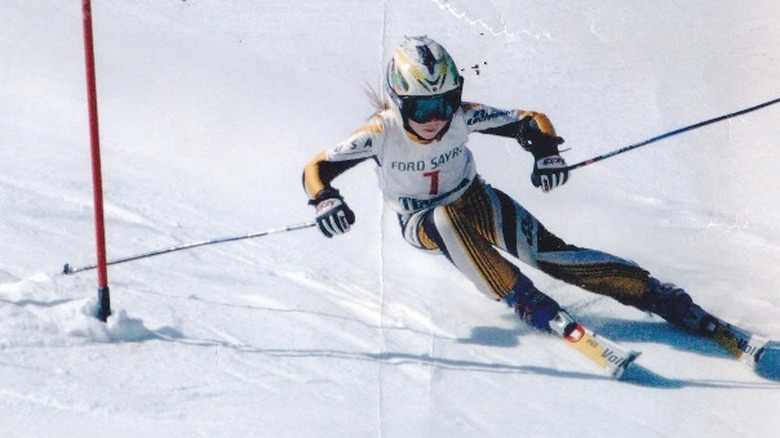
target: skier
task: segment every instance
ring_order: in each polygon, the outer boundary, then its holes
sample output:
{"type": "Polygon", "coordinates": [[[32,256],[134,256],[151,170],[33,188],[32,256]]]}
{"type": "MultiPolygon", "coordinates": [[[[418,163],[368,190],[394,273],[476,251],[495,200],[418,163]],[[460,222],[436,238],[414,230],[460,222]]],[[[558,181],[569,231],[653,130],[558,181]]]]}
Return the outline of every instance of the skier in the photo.
{"type": "Polygon", "coordinates": [[[336,177],[362,161],[373,159],[378,165],[379,184],[386,201],[397,213],[403,238],[417,249],[441,253],[486,296],[507,303],[521,319],[534,328],[566,337],[576,325],[572,317],[553,299],[536,288],[529,278],[495,248],[558,279],[660,316],[679,328],[701,334],[716,330],[712,317],[698,306],[684,290],[656,279],[635,263],[600,251],[575,246],[554,235],[520,204],[482,179],[477,172],[473,156],[467,145],[469,135],[476,132],[514,139],[535,158],[530,180],[545,193],[569,181],[566,161],[560,155],[558,147],[563,142],[545,113],[522,110],[505,110],[461,100],[464,80],[450,55],[439,43],[425,36],[407,38],[397,49],[387,67],[385,87],[390,100],[369,122],[333,148],[323,152],[304,167],[303,185],[316,212],[316,220],[322,233],[329,238],[349,231],[356,217],[337,189],[330,184],[336,177]]]}

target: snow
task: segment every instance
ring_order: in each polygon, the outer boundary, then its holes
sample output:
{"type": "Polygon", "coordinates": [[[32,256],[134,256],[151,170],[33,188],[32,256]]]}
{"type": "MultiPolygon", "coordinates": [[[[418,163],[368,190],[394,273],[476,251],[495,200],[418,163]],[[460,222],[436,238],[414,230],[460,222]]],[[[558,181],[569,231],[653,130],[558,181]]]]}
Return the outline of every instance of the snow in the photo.
{"type": "MultiPolygon", "coordinates": [[[[637,360],[646,372],[627,382],[614,382],[563,343],[523,327],[508,309],[486,299],[442,258],[418,253],[401,240],[394,215],[383,207],[370,163],[360,165],[336,181],[359,218],[353,232],[329,241],[310,229],[190,250],[112,266],[109,270],[113,314],[106,325],[94,319],[97,285],[95,271],[61,276],[61,266],[94,264],[94,234],[80,2],[3,0],[0,21],[0,433],[2,437],[180,436],[409,437],[531,436],[738,437],[774,435],[779,428],[780,385],[756,376],[707,342],[673,330],[661,320],[526,269],[532,279],[590,327],[644,354],[637,360]]],[[[380,86],[385,61],[404,35],[427,34],[444,43],[464,70],[467,98],[502,107],[536,109],[548,114],[567,143],[566,160],[574,163],[680,127],[776,98],[780,81],[780,7],[775,2],[718,0],[687,2],[418,0],[295,2],[275,0],[141,0],[130,2],[93,2],[109,259],[199,240],[258,231],[313,220],[299,183],[302,166],[321,150],[342,139],[373,112],[363,88],[380,86]]],[[[774,106],[672,138],[575,171],[568,185],[544,195],[528,183],[532,158],[507,139],[474,135],[471,142],[482,176],[520,201],[565,240],[634,259],[657,276],[685,287],[705,308],[731,322],[776,339],[780,336],[780,193],[774,140],[780,136],[780,106],[774,106]]]]}

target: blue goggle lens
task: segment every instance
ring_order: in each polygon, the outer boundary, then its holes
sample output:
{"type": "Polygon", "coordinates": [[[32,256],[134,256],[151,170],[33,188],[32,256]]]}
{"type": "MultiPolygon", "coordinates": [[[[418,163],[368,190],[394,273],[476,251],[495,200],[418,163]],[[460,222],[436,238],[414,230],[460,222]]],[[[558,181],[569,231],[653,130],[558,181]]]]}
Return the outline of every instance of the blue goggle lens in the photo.
{"type": "Polygon", "coordinates": [[[452,118],[456,110],[461,104],[461,89],[459,88],[440,95],[420,97],[418,96],[406,96],[402,97],[402,115],[408,119],[420,123],[426,123],[436,119],[441,120],[448,120],[452,118]]]}

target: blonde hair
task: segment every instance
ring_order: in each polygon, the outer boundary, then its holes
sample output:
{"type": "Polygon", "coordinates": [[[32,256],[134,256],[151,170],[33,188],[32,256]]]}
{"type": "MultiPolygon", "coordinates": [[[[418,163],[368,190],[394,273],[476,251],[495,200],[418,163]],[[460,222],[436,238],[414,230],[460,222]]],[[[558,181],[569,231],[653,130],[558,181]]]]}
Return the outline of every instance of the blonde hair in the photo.
{"type": "Polygon", "coordinates": [[[370,102],[375,111],[372,117],[390,108],[390,103],[385,94],[380,91],[376,89],[367,82],[366,82],[364,87],[364,91],[370,102]]]}

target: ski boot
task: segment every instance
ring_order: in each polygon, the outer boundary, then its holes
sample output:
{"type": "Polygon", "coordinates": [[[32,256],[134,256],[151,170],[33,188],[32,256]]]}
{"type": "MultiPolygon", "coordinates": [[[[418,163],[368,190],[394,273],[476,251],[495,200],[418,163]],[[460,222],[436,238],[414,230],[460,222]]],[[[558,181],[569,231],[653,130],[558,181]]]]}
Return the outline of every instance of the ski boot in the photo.
{"type": "Polygon", "coordinates": [[[514,309],[517,316],[527,324],[536,329],[548,333],[555,334],[562,337],[566,336],[576,327],[576,323],[566,311],[562,309],[557,302],[537,289],[528,278],[522,277],[504,299],[507,304],[514,309]]]}
{"type": "Polygon", "coordinates": [[[704,336],[711,335],[717,330],[717,319],[693,302],[689,294],[682,289],[671,283],[663,283],[652,277],[649,280],[648,288],[636,307],[642,310],[651,312],[663,318],[676,327],[704,336]]]}

